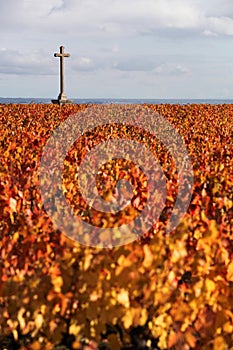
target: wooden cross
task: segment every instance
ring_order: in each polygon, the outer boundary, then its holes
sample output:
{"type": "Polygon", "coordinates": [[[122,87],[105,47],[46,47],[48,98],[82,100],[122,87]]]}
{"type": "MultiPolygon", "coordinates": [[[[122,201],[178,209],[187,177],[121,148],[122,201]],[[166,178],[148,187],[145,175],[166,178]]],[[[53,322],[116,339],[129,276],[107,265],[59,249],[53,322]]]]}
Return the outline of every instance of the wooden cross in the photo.
{"type": "Polygon", "coordinates": [[[55,52],[54,57],[59,57],[60,59],[60,93],[58,97],[58,100],[62,101],[66,101],[67,99],[67,97],[64,91],[64,58],[66,57],[70,57],[70,54],[64,52],[64,47],[62,46],[60,46],[60,53],[56,53],[55,52]]]}

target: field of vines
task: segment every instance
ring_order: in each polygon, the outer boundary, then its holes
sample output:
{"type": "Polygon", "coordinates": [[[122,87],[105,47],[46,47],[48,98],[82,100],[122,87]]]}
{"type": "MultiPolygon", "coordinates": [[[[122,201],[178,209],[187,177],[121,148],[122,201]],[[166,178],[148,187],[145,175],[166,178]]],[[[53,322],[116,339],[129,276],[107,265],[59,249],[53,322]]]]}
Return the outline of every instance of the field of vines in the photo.
{"type": "MultiPolygon", "coordinates": [[[[110,218],[89,209],[82,201],[75,175],[78,164],[90,149],[103,140],[114,137],[125,137],[147,144],[157,157],[166,177],[166,205],[159,218],[148,232],[144,232],[133,242],[118,247],[98,248],[80,244],[56,228],[43,205],[39,183],[39,170],[41,156],[47,141],[57,127],[71,115],[80,113],[87,105],[2,104],[0,108],[0,331],[0,350],[70,350],[74,349],[83,350],[136,350],[171,349],[178,350],[203,349],[224,350],[233,349],[233,105],[218,105],[200,104],[180,105],[176,104],[146,105],[152,111],[158,113],[171,123],[180,134],[188,150],[193,168],[194,181],[190,205],[179,225],[169,234],[165,229],[176,200],[178,183],[174,163],[166,149],[148,133],[141,134],[131,126],[122,128],[110,125],[99,126],[75,142],[67,154],[63,170],[63,185],[67,200],[75,213],[94,225],[104,226],[110,218]]],[[[101,188],[103,178],[116,179],[113,174],[124,172],[124,160],[110,162],[99,170],[99,192],[105,199],[113,194],[112,186],[101,188]]],[[[142,210],[146,197],[143,174],[132,171],[130,176],[136,175],[134,181],[140,185],[127,217],[128,221],[142,210]]],[[[116,224],[121,225],[125,218],[123,214],[116,224]]]]}

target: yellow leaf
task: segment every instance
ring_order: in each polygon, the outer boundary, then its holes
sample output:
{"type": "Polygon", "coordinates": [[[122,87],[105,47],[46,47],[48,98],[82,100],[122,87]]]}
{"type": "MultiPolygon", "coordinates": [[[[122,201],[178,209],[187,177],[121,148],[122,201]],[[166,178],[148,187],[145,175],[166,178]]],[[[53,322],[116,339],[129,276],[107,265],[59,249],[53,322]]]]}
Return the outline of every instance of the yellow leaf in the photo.
{"type": "Polygon", "coordinates": [[[145,268],[149,268],[151,265],[153,261],[154,256],[153,255],[149,246],[147,244],[143,246],[144,255],[144,259],[142,264],[145,268]]]}
{"type": "Polygon", "coordinates": [[[158,344],[159,348],[164,350],[167,349],[168,335],[166,331],[163,331],[160,337],[159,336],[159,340],[158,344]]]}
{"type": "Polygon", "coordinates": [[[221,164],[219,168],[219,169],[221,172],[224,168],[224,164],[221,164]]]}
{"type": "Polygon", "coordinates": [[[22,331],[25,327],[26,326],[25,319],[23,316],[26,310],[25,308],[20,308],[20,309],[17,316],[20,326],[20,327],[22,331]]]}
{"type": "Polygon", "coordinates": [[[51,280],[51,281],[54,286],[54,291],[58,293],[61,292],[61,288],[63,285],[63,280],[61,276],[54,276],[51,280]]]}
{"type": "Polygon", "coordinates": [[[223,325],[223,331],[227,333],[233,333],[233,326],[232,325],[229,321],[223,325]]]}
{"type": "Polygon", "coordinates": [[[69,329],[69,333],[71,334],[78,335],[80,332],[82,328],[82,326],[76,324],[72,324],[69,329]]]}
{"type": "MultiPolygon", "coordinates": [[[[201,212],[201,220],[204,222],[209,223],[209,221],[203,209],[201,212]]],[[[203,193],[202,194],[203,196],[203,193]]]]}
{"type": "Polygon", "coordinates": [[[15,199],[11,197],[9,201],[9,206],[12,212],[16,212],[16,209],[17,203],[16,199],[15,199]]]}
{"type": "Polygon", "coordinates": [[[214,346],[213,350],[227,350],[229,349],[228,346],[225,341],[223,337],[222,336],[218,336],[218,337],[214,339],[214,346]]]}
{"type": "Polygon", "coordinates": [[[211,280],[207,278],[205,282],[205,284],[206,288],[209,293],[213,292],[215,289],[215,283],[211,280]]]}
{"type": "Polygon", "coordinates": [[[126,307],[127,308],[129,308],[130,304],[129,299],[129,295],[127,290],[123,289],[120,291],[121,292],[117,294],[117,299],[118,303],[126,307]]]}
{"type": "Polygon", "coordinates": [[[139,324],[140,326],[144,326],[146,322],[148,317],[148,313],[146,309],[142,309],[141,312],[140,318],[139,320],[139,324]]]}
{"type": "Polygon", "coordinates": [[[137,313],[137,309],[133,308],[129,308],[131,309],[128,309],[123,317],[122,316],[122,321],[124,325],[125,329],[126,329],[130,328],[133,324],[134,319],[137,313]]]}
{"type": "Polygon", "coordinates": [[[36,310],[34,313],[34,320],[35,328],[33,332],[32,333],[33,338],[38,332],[42,326],[44,322],[44,319],[42,314],[37,312],[36,310]]]}
{"type": "Polygon", "coordinates": [[[211,220],[209,223],[208,232],[208,236],[209,236],[213,239],[214,239],[218,238],[219,234],[219,231],[215,220],[211,220]]]}
{"type": "Polygon", "coordinates": [[[91,254],[87,254],[89,255],[85,256],[84,266],[83,267],[84,271],[88,270],[89,267],[92,259],[93,257],[93,255],[91,254]]]}
{"type": "Polygon", "coordinates": [[[184,241],[178,241],[176,245],[173,249],[171,258],[171,262],[174,263],[175,263],[180,260],[186,257],[188,253],[187,252],[186,248],[185,243],[184,241]]]}
{"type": "Polygon", "coordinates": [[[228,265],[227,272],[227,280],[233,282],[233,261],[228,265]]]}

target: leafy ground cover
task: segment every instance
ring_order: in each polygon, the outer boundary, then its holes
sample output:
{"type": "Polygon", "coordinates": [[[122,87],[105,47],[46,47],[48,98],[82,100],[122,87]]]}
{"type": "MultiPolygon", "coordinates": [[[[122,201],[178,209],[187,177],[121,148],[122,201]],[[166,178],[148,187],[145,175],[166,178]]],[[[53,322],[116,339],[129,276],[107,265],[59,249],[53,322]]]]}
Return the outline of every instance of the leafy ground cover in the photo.
{"type": "MultiPolygon", "coordinates": [[[[165,227],[177,195],[177,180],[173,161],[164,147],[148,134],[135,132],[133,127],[110,130],[110,126],[100,127],[85,136],[71,148],[65,160],[63,183],[70,205],[77,214],[85,213],[84,219],[98,225],[105,225],[106,218],[89,211],[81,199],[75,177],[76,167],[88,150],[102,140],[114,136],[126,136],[148,144],[159,160],[167,180],[167,190],[166,207],[152,229],[134,242],[120,247],[101,249],[83,246],[66,237],[63,233],[57,230],[43,208],[39,187],[39,164],[44,145],[54,129],[69,116],[82,110],[87,105],[69,105],[61,107],[53,105],[11,105],[0,105],[0,234],[1,254],[0,265],[0,349],[114,349],[216,349],[221,350],[233,348],[233,128],[233,105],[148,105],[151,109],[168,119],[180,133],[188,149],[193,164],[194,182],[192,199],[188,210],[179,226],[170,234],[166,234],[165,227]]],[[[123,161],[112,161],[100,169],[99,190],[105,199],[112,194],[115,177],[108,187],[100,188],[103,181],[102,174],[110,178],[114,170],[127,179],[123,161]]],[[[126,215],[135,216],[135,210],[140,210],[145,200],[145,192],[143,174],[132,171],[130,176],[135,175],[136,182],[141,184],[131,210],[126,215]]]]}

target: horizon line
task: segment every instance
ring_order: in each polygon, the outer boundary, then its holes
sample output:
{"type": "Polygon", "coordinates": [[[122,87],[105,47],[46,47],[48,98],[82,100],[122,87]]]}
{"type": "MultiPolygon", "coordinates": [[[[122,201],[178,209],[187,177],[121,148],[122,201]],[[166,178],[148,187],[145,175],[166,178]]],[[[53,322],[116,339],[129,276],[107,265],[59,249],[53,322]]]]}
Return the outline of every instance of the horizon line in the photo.
{"type": "MultiPolygon", "coordinates": [[[[105,99],[114,100],[140,100],[138,99],[147,100],[233,100],[233,95],[232,98],[220,97],[221,98],[211,97],[204,97],[200,98],[192,97],[165,97],[155,97],[157,98],[151,97],[72,97],[68,99],[83,100],[90,100],[88,99],[97,100],[105,99]]],[[[24,97],[19,96],[7,97],[0,96],[0,99],[44,99],[49,100],[54,98],[51,97],[30,97],[22,96],[24,97]]]]}

